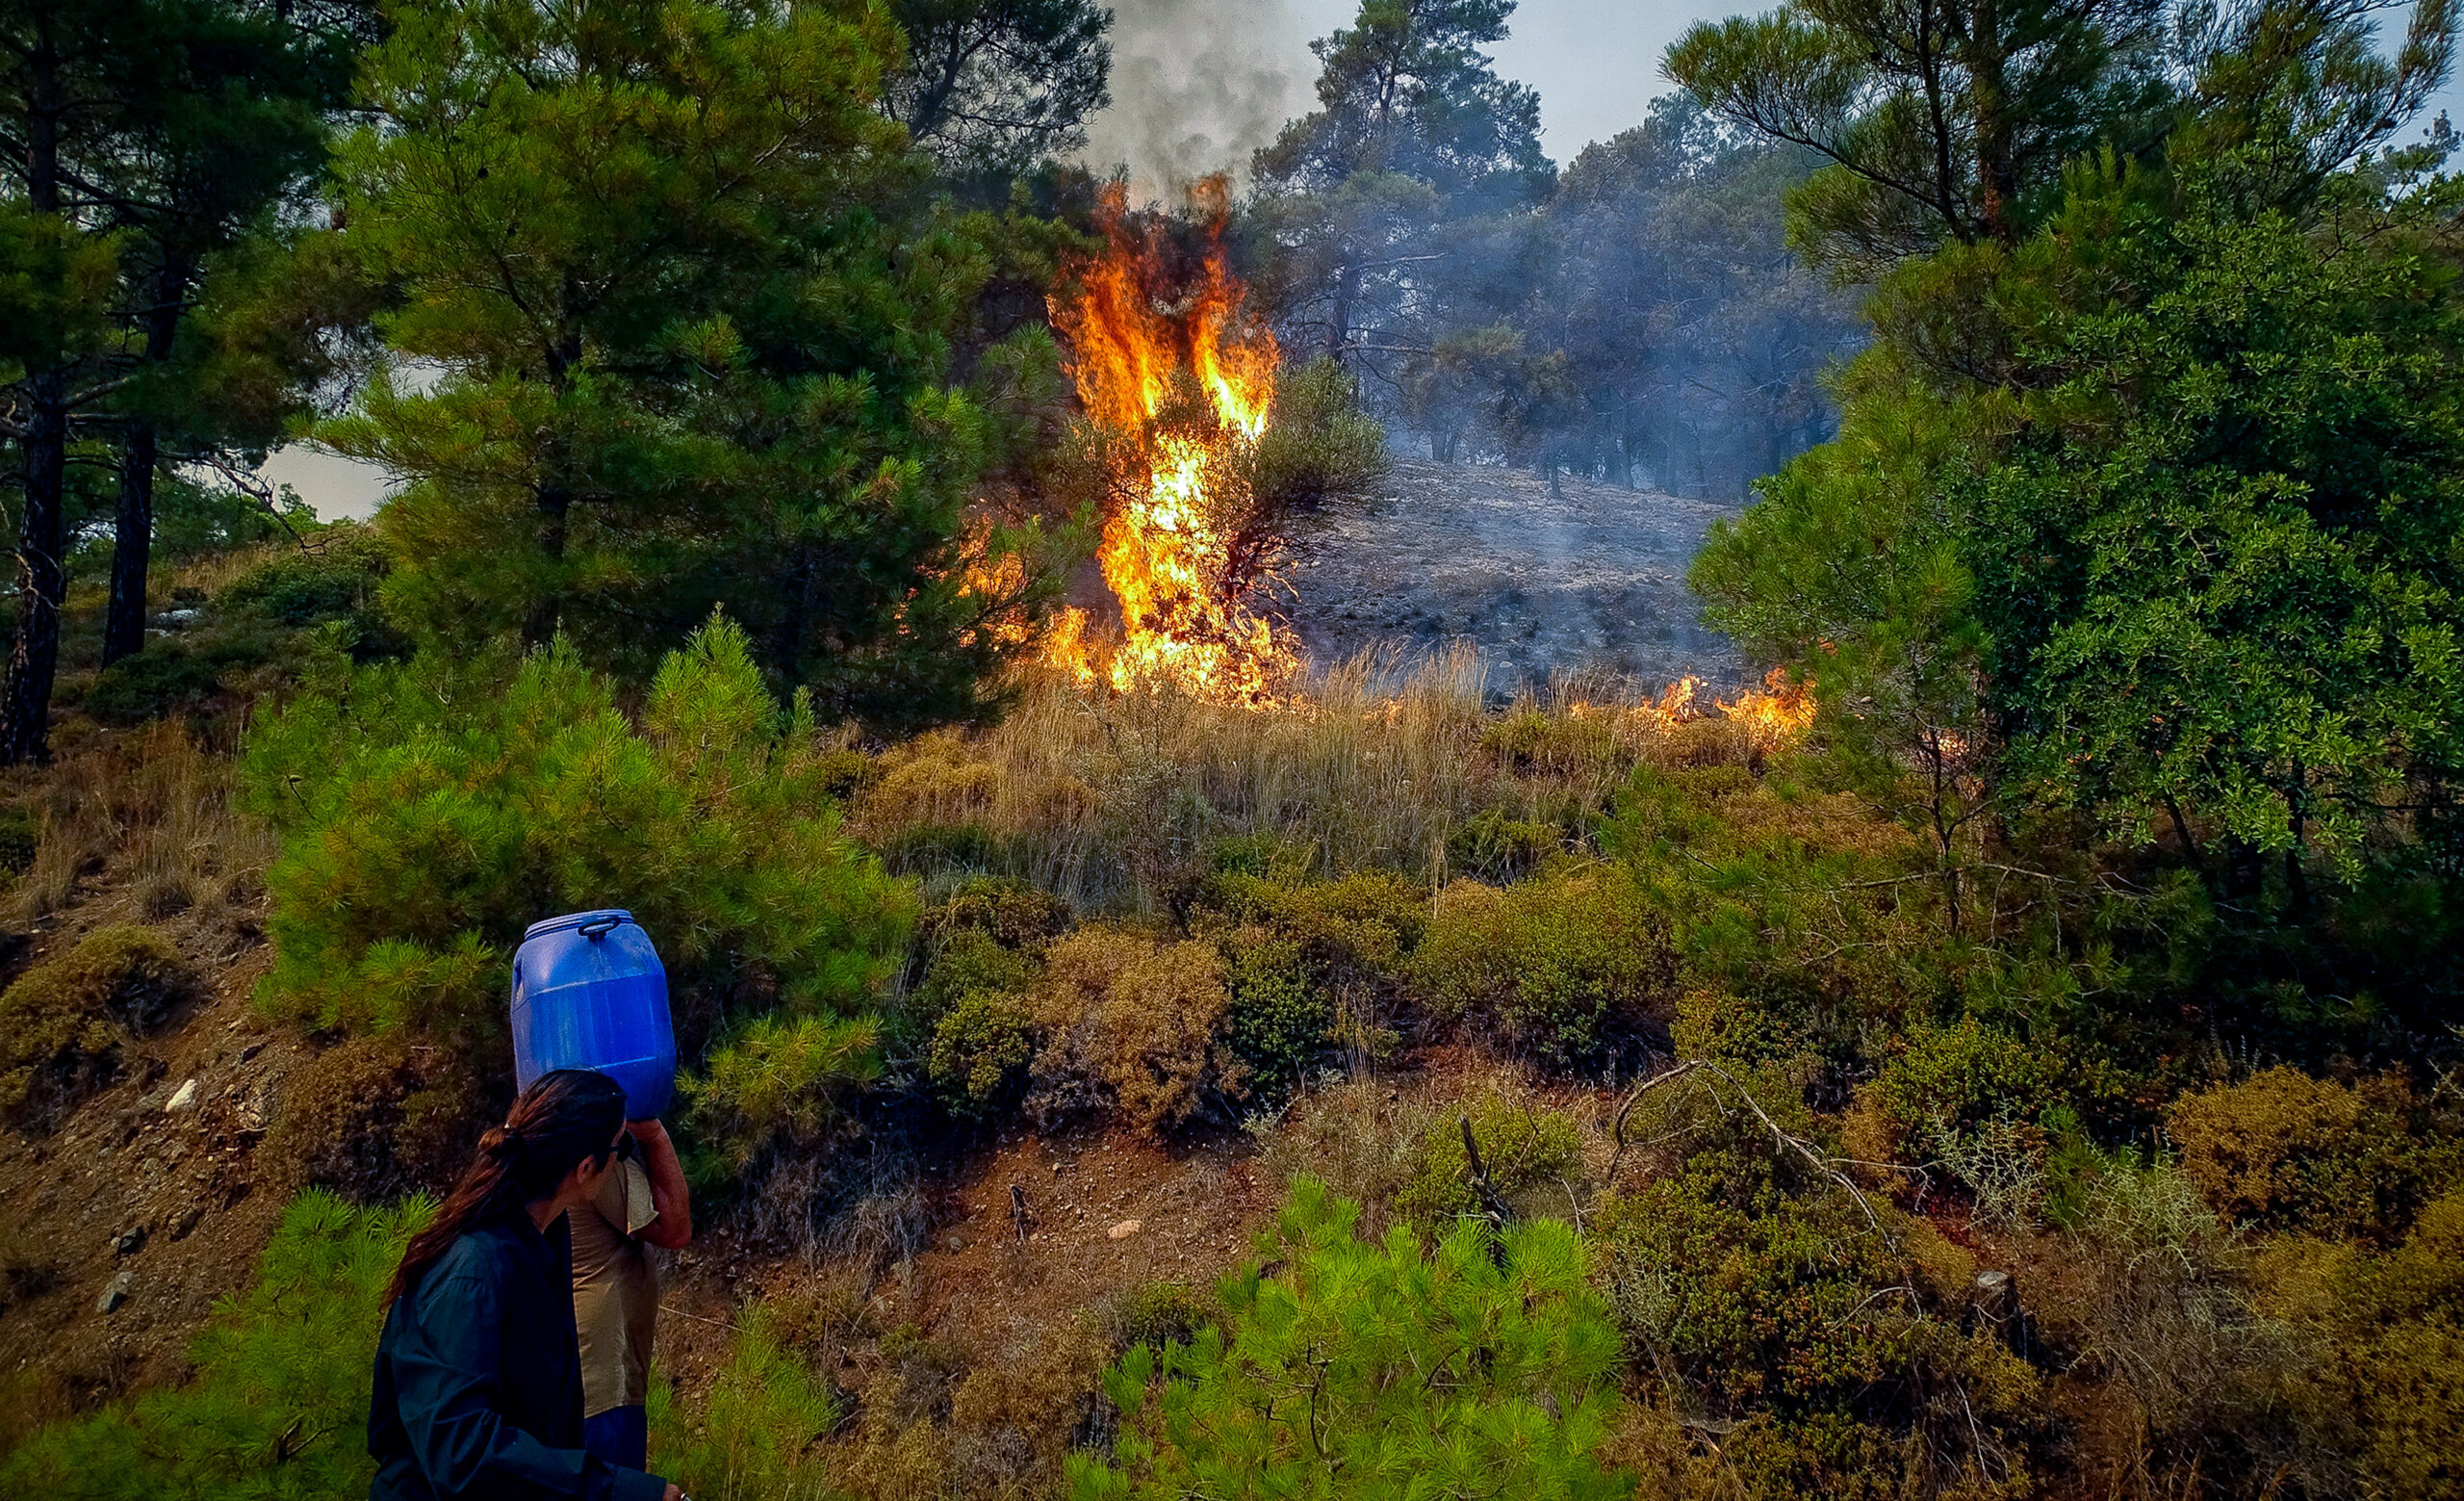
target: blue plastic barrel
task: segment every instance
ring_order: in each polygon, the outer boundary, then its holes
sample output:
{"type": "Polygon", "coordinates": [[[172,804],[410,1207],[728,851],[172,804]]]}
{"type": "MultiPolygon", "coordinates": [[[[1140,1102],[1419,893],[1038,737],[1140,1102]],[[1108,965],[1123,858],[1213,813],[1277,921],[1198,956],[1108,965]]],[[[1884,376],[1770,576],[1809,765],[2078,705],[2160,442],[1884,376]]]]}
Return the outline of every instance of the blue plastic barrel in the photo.
{"type": "Polygon", "coordinates": [[[664,969],[649,937],[627,911],[611,909],[558,916],[530,925],[512,965],[511,1023],[519,1086],[526,1089],[542,1074],[567,1068],[594,1069],[614,1077],[626,1090],[629,1119],[644,1119],[665,1113],[673,1095],[677,1057],[664,969]]]}

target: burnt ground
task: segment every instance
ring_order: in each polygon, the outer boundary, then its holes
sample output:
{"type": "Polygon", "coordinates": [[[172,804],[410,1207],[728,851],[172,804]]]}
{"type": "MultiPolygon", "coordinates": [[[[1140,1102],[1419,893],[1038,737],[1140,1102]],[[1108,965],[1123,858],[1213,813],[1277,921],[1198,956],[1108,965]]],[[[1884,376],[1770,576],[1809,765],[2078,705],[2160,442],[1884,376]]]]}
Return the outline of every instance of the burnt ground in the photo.
{"type": "Polygon", "coordinates": [[[1493,694],[1562,674],[1606,672],[1655,686],[1690,674],[1726,688],[1743,681],[1744,663],[1731,641],[1707,628],[1683,578],[1712,520],[1736,515],[1740,506],[1566,478],[1559,498],[1529,471],[1399,457],[1380,496],[1365,506],[1333,506],[1303,523],[1273,588],[1274,603],[1315,660],[1335,660],[1385,647],[1434,648],[1468,640],[1488,662],[1493,694]]]}

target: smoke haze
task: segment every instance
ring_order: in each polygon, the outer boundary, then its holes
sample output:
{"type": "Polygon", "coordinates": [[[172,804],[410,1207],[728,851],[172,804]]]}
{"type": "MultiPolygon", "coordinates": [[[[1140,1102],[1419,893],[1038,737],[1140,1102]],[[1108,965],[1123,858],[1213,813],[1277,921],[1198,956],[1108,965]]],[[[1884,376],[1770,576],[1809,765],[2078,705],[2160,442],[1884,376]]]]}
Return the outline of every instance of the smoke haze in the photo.
{"type": "Polygon", "coordinates": [[[1125,166],[1135,199],[1171,199],[1186,184],[1211,172],[1228,170],[1245,186],[1251,152],[1272,141],[1286,119],[1312,109],[1318,65],[1307,42],[1348,21],[1356,6],[1343,0],[1114,0],[1112,105],[1090,121],[1085,162],[1098,173],[1125,166]]]}

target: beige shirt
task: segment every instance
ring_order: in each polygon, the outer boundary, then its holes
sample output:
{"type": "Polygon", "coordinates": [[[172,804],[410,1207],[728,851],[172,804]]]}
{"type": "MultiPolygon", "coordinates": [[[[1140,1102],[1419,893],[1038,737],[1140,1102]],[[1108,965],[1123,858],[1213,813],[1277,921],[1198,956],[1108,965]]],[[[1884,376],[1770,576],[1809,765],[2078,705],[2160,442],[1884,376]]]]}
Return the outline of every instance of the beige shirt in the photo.
{"type": "Polygon", "coordinates": [[[587,1418],[615,1408],[644,1405],[658,1294],[656,1277],[645,1244],[634,1237],[656,1217],[648,1176],[640,1162],[628,1160],[606,1175],[593,1203],[569,1211],[575,1309],[587,1418]]]}

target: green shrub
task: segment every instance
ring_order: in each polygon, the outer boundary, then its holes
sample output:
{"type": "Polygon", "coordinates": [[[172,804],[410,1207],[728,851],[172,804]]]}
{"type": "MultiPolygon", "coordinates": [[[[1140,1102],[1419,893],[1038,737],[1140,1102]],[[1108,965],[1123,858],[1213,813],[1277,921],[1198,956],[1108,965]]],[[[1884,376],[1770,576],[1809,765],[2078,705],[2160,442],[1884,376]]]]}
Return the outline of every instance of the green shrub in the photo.
{"type": "Polygon", "coordinates": [[[909,1010],[920,1021],[933,1022],[965,997],[982,993],[1026,990],[1040,974],[1040,965],[1032,957],[1002,945],[991,934],[975,927],[944,929],[919,984],[910,997],[909,1010]]]}
{"type": "Polygon", "coordinates": [[[1453,1495],[1534,1496],[1560,1501],[1612,1501],[1630,1488],[1597,1458],[1616,1410],[1614,1333],[1586,1280],[1582,1246],[1568,1226],[1547,1220],[1510,1228],[1496,1257],[1479,1229],[1466,1226],[1427,1254],[1409,1230],[1396,1229],[1381,1246],[1357,1239],[1358,1209],[1304,1177],[1280,1216],[1272,1278],[1254,1265],[1224,1284],[1225,1322],[1161,1350],[1142,1344],[1125,1356],[1104,1384],[1122,1414],[1119,1439],[1108,1463],[1081,1451],[1067,1465],[1077,1501],[1176,1498],[1203,1494],[1345,1496],[1370,1501],[1453,1495]]]}
{"type": "MultiPolygon", "coordinates": [[[[1470,1110],[1474,1138],[1492,1187],[1511,1204],[1523,1209],[1536,1202],[1565,1203],[1561,1181],[1580,1161],[1580,1137],[1574,1120],[1558,1112],[1531,1110],[1494,1097],[1470,1110]]],[[[1462,1139],[1460,1113],[1448,1113],[1427,1128],[1421,1142],[1418,1164],[1392,1203],[1395,1220],[1432,1239],[1450,1233],[1459,1221],[1480,1210],[1462,1139]]]]}
{"type": "Polygon", "coordinates": [[[763,1308],[748,1306],[725,1364],[698,1409],[680,1404],[669,1382],[654,1375],[648,1390],[652,1462],[655,1472],[690,1494],[716,1497],[760,1497],[790,1501],[819,1501],[834,1492],[828,1483],[818,1443],[840,1422],[841,1405],[806,1363],[782,1346],[763,1308]]]}
{"type": "Polygon", "coordinates": [[[880,1077],[880,1022],[876,1017],[770,1014],[756,1018],[713,1046],[702,1069],[684,1074],[678,1084],[688,1117],[704,1142],[740,1174],[776,1149],[810,1149],[838,1118],[846,1094],[880,1077]]]}
{"type": "Polygon", "coordinates": [[[1225,1041],[1245,1065],[1253,1089],[1280,1098],[1326,1051],[1335,1026],[1334,1007],[1323,992],[1309,982],[1297,941],[1245,927],[1224,940],[1226,981],[1231,999],[1224,1025],[1225,1041]]]}
{"type": "Polygon", "coordinates": [[[1181,1282],[1152,1281],[1139,1284],[1116,1297],[1104,1311],[1104,1322],[1116,1352],[1140,1345],[1159,1347],[1189,1341],[1197,1332],[1221,1320],[1222,1307],[1215,1297],[1181,1282]]]}
{"type": "Polygon", "coordinates": [[[927,1061],[929,1077],[937,1096],[954,1117],[986,1121],[1009,1110],[1023,1094],[1035,1049],[1035,1027],[1026,1007],[1017,997],[992,989],[968,992],[944,1012],[935,1025],[927,1061]]]}
{"type": "Polygon", "coordinates": [[[837,814],[814,781],[824,760],[805,703],[783,713],[767,692],[739,629],[717,620],[665,660],[636,724],[618,709],[614,686],[561,649],[538,653],[508,671],[503,663],[321,666],[311,689],[255,727],[244,755],[249,807],[274,821],[284,847],[268,876],[276,961],[259,995],[271,1013],[317,1026],[376,1032],[399,1025],[471,1048],[500,1035],[506,966],[527,924],[547,915],[598,907],[629,907],[661,949],[687,1062],[723,1023],[774,1007],[789,1020],[863,1018],[906,953],[916,899],[841,834],[837,814]]]}
{"type": "Polygon", "coordinates": [[[1390,471],[1382,425],[1360,411],[1356,379],[1333,359],[1322,356],[1304,365],[1287,367],[1277,374],[1273,424],[1234,461],[1240,478],[1246,482],[1259,511],[1270,516],[1315,509],[1330,502],[1366,499],[1390,471]]]}
{"type": "Polygon", "coordinates": [[[1621,872],[1604,868],[1546,876],[1502,890],[1459,880],[1443,893],[1416,959],[1417,971],[1440,1019],[1485,1031],[1555,1066],[1575,1065],[1597,1057],[1619,1032],[1665,1021],[1674,1003],[1675,958],[1665,923],[1649,906],[1641,890],[1621,872]]]}
{"type": "Polygon", "coordinates": [[[292,547],[276,552],[227,584],[214,596],[216,608],[230,613],[245,612],[295,629],[346,618],[372,623],[375,593],[390,570],[390,558],[372,529],[344,522],[317,533],[314,552],[292,547]]]}
{"type": "Polygon", "coordinates": [[[1450,867],[1492,883],[1513,881],[1530,873],[1564,846],[1564,832],[1553,823],[1514,818],[1502,809],[1486,808],[1448,833],[1446,847],[1450,867]]]}
{"type": "Polygon", "coordinates": [[[2062,1063],[2054,1049],[2034,1045],[2002,1028],[1968,1017],[1955,1026],[1919,1026],[1886,1062],[1876,1081],[1875,1096],[1892,1124],[1907,1137],[1922,1143],[1940,1130],[1964,1131],[1996,1118],[2032,1122],[2047,1108],[2065,1099],[2062,1063]]]}
{"type": "Polygon", "coordinates": [[[2176,1100],[2167,1120],[2181,1168],[2212,1208],[2229,1220],[2325,1236],[2364,1236],[2385,1242],[2402,1233],[2422,1205],[2464,1174],[2464,1135],[2452,1111],[2443,1123],[2400,1074],[2380,1074],[2350,1084],[2316,1078],[2284,1066],[2176,1100]]]}
{"type": "Polygon", "coordinates": [[[162,639],[102,670],[79,701],[83,711],[105,724],[124,726],[203,707],[224,688],[227,676],[274,662],[285,651],[285,634],[259,621],[225,624],[187,635],[162,639]]]}
{"type": "Polygon", "coordinates": [[[24,873],[34,863],[41,831],[38,817],[32,810],[22,805],[0,806],[0,876],[12,877],[24,873]]]}
{"type": "Polygon", "coordinates": [[[1027,883],[1001,878],[978,877],[962,881],[926,912],[918,932],[928,940],[942,939],[962,933],[978,933],[1006,948],[1031,952],[1068,930],[1075,917],[1066,900],[1027,883]]]}
{"type": "Polygon", "coordinates": [[[1422,940],[1429,920],[1429,898],[1423,885],[1391,871],[1364,871],[1331,880],[1315,880],[1279,867],[1266,876],[1229,868],[1208,879],[1200,894],[1206,905],[1237,921],[1258,925],[1297,943],[1313,982],[1330,989],[1345,986],[1382,986],[1398,982],[1406,974],[1408,958],[1422,940]]]}
{"type": "Polygon", "coordinates": [[[1826,1186],[1798,1194],[1784,1164],[1775,1164],[1750,1143],[1707,1145],[1677,1171],[1603,1206],[1593,1235],[1607,1257],[1614,1304],[1639,1372],[1679,1384],[1727,1416],[1766,1407],[1785,1414],[1843,1409],[1907,1361],[1905,1307],[1874,1305],[1875,1294],[1906,1281],[1883,1241],[1842,1194],[1826,1186]]]}
{"type": "Polygon", "coordinates": [[[1725,991],[1700,989],[1685,993],[1677,1002],[1671,1032],[1679,1057],[1750,1066],[1793,1058],[1807,1051],[1810,1043],[1810,1029],[1795,1015],[1768,1002],[1739,996],[1725,991]]]}
{"type": "Polygon", "coordinates": [[[214,1496],[283,1501],[334,1501],[366,1494],[372,1474],[364,1440],[373,1352],[382,1322],[381,1296],[405,1242],[429,1212],[421,1200],[391,1210],[355,1208],[331,1196],[312,1191],[292,1203],[259,1262],[255,1285],[218,1304],[212,1323],[192,1346],[194,1379],[43,1429],[0,1463],[0,1483],[16,1492],[88,1501],[152,1501],[170,1496],[214,1496]]]}
{"type": "Polygon", "coordinates": [[[114,925],[97,929],[67,951],[35,966],[0,994],[0,1112],[21,1125],[42,1125],[112,1075],[123,1042],[154,1030],[183,1001],[200,992],[201,977],[165,934],[137,925],[114,925]]]}

